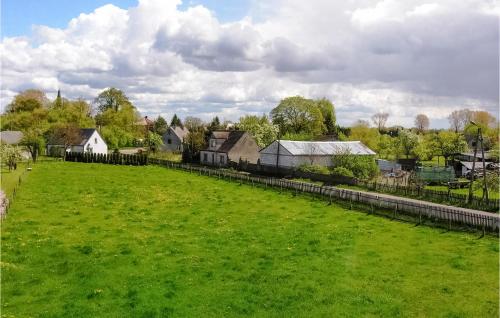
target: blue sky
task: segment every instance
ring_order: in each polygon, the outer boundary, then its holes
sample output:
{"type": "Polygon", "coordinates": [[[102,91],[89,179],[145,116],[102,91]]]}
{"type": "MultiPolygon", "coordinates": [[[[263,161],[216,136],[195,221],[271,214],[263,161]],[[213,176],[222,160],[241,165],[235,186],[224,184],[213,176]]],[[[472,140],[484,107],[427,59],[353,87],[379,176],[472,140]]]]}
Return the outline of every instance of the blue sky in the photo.
{"type": "MultiPolygon", "coordinates": [[[[82,13],[89,13],[99,7],[110,3],[121,8],[126,9],[137,5],[138,0],[120,0],[116,1],[106,0],[82,0],[78,1],[64,0],[3,0],[1,3],[1,29],[2,37],[22,36],[31,34],[32,25],[44,25],[56,28],[65,28],[70,20],[82,13]]],[[[179,7],[182,9],[199,4],[203,5],[214,12],[218,19],[222,22],[232,21],[240,19],[248,13],[249,9],[249,1],[243,0],[233,1],[235,0],[187,0],[179,7]]]]}

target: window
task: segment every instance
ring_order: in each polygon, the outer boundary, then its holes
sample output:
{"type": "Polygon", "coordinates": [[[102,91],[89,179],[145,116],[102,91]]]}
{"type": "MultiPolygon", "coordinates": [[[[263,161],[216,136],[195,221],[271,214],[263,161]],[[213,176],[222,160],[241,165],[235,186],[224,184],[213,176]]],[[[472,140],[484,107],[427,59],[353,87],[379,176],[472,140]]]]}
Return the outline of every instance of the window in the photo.
{"type": "Polygon", "coordinates": [[[212,163],[215,163],[215,154],[212,154],[212,163]]]}
{"type": "Polygon", "coordinates": [[[224,162],[224,156],[222,155],[220,155],[220,163],[223,164],[224,162]]]}
{"type": "Polygon", "coordinates": [[[96,137],[94,140],[95,144],[99,143],[98,142],[96,137]]]}
{"type": "Polygon", "coordinates": [[[214,147],[216,146],[216,140],[212,140],[211,142],[211,146],[214,147]]]}
{"type": "Polygon", "coordinates": [[[207,153],[204,153],[203,158],[205,163],[206,162],[208,161],[208,157],[207,153]]]}
{"type": "Polygon", "coordinates": [[[167,142],[169,144],[173,143],[172,142],[171,139],[168,139],[167,142]]]}

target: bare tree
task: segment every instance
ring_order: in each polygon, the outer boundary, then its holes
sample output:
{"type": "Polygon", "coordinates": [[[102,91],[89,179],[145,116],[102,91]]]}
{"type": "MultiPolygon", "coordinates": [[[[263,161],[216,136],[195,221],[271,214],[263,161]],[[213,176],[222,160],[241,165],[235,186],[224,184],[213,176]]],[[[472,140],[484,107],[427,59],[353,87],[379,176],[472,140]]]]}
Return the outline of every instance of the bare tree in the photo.
{"type": "Polygon", "coordinates": [[[419,132],[423,132],[429,128],[429,117],[424,114],[418,114],[415,119],[415,125],[417,129],[419,132]]]}
{"type": "Polygon", "coordinates": [[[52,143],[64,146],[64,157],[68,148],[72,145],[79,144],[82,138],[79,128],[73,125],[69,125],[59,126],[61,127],[56,127],[52,130],[51,137],[52,143]]]}
{"type": "Polygon", "coordinates": [[[452,112],[448,117],[449,122],[450,124],[450,128],[456,132],[462,131],[472,118],[473,112],[468,109],[464,109],[460,110],[457,110],[452,112]]]}
{"type": "Polygon", "coordinates": [[[313,143],[309,143],[307,148],[308,152],[308,156],[310,163],[310,165],[314,165],[315,158],[319,153],[319,147],[317,144],[313,143]]]}
{"type": "Polygon", "coordinates": [[[374,114],[371,118],[374,124],[378,129],[380,132],[384,127],[385,129],[385,126],[389,116],[389,113],[381,112],[374,114]]]}
{"type": "Polygon", "coordinates": [[[370,125],[370,124],[367,120],[359,119],[355,121],[352,125],[352,127],[369,127],[370,125]]]}

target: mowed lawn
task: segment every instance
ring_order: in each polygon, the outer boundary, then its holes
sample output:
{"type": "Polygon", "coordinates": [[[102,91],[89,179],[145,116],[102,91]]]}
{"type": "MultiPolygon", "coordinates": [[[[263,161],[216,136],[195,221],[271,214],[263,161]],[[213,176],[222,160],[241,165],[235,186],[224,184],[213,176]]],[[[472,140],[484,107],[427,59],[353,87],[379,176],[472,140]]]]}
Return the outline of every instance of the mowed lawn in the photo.
{"type": "Polygon", "coordinates": [[[403,223],[346,209],[304,196],[295,197],[277,192],[153,166],[135,167],[77,163],[38,163],[30,172],[2,226],[2,280],[1,297],[2,315],[6,317],[231,317],[239,316],[278,317],[412,317],[499,317],[498,238],[489,236],[478,240],[478,234],[460,233],[403,223]]]}

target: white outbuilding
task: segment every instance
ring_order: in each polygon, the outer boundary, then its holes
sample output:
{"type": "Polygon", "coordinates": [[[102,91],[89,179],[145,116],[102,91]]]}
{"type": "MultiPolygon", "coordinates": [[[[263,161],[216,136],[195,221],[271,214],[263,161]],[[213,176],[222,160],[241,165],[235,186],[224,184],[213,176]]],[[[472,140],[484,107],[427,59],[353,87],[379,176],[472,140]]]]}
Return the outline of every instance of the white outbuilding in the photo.
{"type": "Polygon", "coordinates": [[[311,165],[317,165],[329,167],[332,166],[332,157],[336,155],[348,153],[353,155],[368,156],[377,154],[360,141],[299,141],[277,140],[272,143],[260,151],[260,164],[268,166],[278,166],[282,168],[296,168],[304,164],[311,165]]]}
{"type": "MultiPolygon", "coordinates": [[[[93,128],[88,129],[80,129],[78,137],[73,144],[67,147],[66,152],[84,152],[102,154],[108,154],[108,147],[106,143],[97,130],[93,128]]],[[[63,143],[57,140],[53,140],[47,144],[47,154],[53,154],[54,150],[61,151],[64,147],[63,143]]]]}

